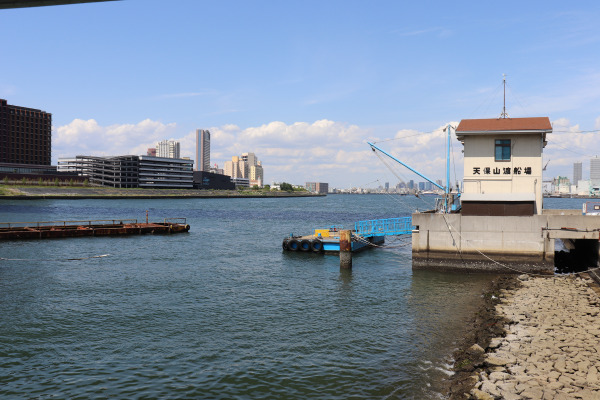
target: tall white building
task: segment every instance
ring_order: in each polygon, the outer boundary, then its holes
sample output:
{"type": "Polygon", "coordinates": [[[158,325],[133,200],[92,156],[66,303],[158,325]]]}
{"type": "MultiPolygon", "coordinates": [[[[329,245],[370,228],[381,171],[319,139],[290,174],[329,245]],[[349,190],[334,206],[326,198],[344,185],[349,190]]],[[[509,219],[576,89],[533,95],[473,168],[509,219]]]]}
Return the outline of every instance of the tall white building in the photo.
{"type": "Polygon", "coordinates": [[[197,159],[196,170],[199,171],[210,171],[210,134],[209,130],[196,129],[196,161],[197,159]]]}
{"type": "Polygon", "coordinates": [[[173,140],[164,140],[157,143],[156,150],[156,156],[166,158],[175,158],[180,159],[180,142],[173,140]]]}
{"type": "Polygon", "coordinates": [[[590,159],[590,179],[592,186],[599,186],[600,184],[600,158],[596,157],[590,159]]]}

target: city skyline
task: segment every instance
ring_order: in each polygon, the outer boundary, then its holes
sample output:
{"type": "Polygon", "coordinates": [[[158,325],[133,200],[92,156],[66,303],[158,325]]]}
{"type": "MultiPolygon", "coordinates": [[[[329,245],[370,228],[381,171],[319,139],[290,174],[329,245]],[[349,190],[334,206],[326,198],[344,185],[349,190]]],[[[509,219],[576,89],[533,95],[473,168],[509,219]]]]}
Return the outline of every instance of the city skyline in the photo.
{"type": "MultiPolygon", "coordinates": [[[[441,178],[445,158],[444,127],[466,118],[497,117],[502,110],[502,73],[508,74],[507,111],[511,117],[548,116],[554,127],[543,160],[550,161],[544,178],[570,174],[573,163],[600,154],[600,146],[594,137],[600,127],[600,78],[597,72],[599,35],[595,26],[600,12],[592,3],[545,2],[544,7],[508,1],[504,6],[519,13],[498,13],[493,4],[401,4],[386,2],[367,6],[360,2],[259,3],[207,4],[182,0],[178,2],[128,0],[124,1],[0,11],[0,32],[11,39],[4,47],[5,62],[0,67],[0,99],[53,113],[52,160],[81,154],[146,154],[147,149],[166,136],[181,142],[181,156],[194,158],[196,126],[211,130],[211,159],[221,165],[232,154],[253,150],[269,168],[265,181],[326,181],[333,187],[362,187],[376,180],[393,182],[395,178],[371,152],[365,141],[384,141],[380,146],[434,180],[441,178]],[[199,13],[207,21],[202,24],[193,23],[199,13]]],[[[453,139],[456,178],[461,180],[462,160],[459,143],[453,139]]],[[[415,178],[407,171],[402,172],[409,179],[415,178]]]]}

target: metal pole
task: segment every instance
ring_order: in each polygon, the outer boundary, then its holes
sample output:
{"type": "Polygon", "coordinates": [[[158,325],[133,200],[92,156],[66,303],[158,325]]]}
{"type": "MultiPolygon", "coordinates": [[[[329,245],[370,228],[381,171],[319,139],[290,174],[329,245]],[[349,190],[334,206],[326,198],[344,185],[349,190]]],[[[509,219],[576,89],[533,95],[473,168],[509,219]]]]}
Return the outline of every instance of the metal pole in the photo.
{"type": "Polygon", "coordinates": [[[450,149],[451,131],[451,127],[449,123],[447,126],[447,149],[446,172],[446,183],[445,194],[446,192],[445,201],[445,212],[448,213],[450,212],[449,208],[450,208],[449,200],[450,178],[450,149]]]}

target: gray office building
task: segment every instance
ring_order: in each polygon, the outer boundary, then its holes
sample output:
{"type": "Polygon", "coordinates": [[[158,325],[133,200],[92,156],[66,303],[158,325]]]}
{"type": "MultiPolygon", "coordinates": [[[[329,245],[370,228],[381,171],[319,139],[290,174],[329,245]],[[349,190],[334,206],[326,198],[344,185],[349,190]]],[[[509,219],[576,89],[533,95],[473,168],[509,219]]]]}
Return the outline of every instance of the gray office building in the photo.
{"type": "Polygon", "coordinates": [[[74,158],[63,158],[58,160],[58,170],[67,172],[76,173],[80,176],[87,177],[92,185],[97,185],[121,188],[179,188],[184,189],[193,187],[193,160],[148,156],[138,156],[132,155],[109,157],[89,156],[81,155],[74,158]]]}
{"type": "Polygon", "coordinates": [[[209,130],[196,129],[196,162],[197,162],[195,170],[198,171],[203,171],[210,172],[210,134],[209,130]]]}
{"type": "Polygon", "coordinates": [[[600,184],[600,158],[596,157],[590,159],[590,177],[591,185],[594,186],[599,186],[600,184]]]}
{"type": "Polygon", "coordinates": [[[573,164],[573,178],[571,182],[572,185],[578,185],[578,181],[582,180],[582,164],[581,162],[577,162],[573,164]]]}

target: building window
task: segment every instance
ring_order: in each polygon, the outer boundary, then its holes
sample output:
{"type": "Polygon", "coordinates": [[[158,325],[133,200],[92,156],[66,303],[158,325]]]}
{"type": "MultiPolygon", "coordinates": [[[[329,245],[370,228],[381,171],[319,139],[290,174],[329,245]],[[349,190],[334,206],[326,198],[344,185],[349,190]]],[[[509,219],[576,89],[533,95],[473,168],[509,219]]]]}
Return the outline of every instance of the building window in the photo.
{"type": "Polygon", "coordinates": [[[505,139],[503,140],[495,140],[495,161],[506,161],[510,160],[511,156],[511,139],[505,139]]]}

